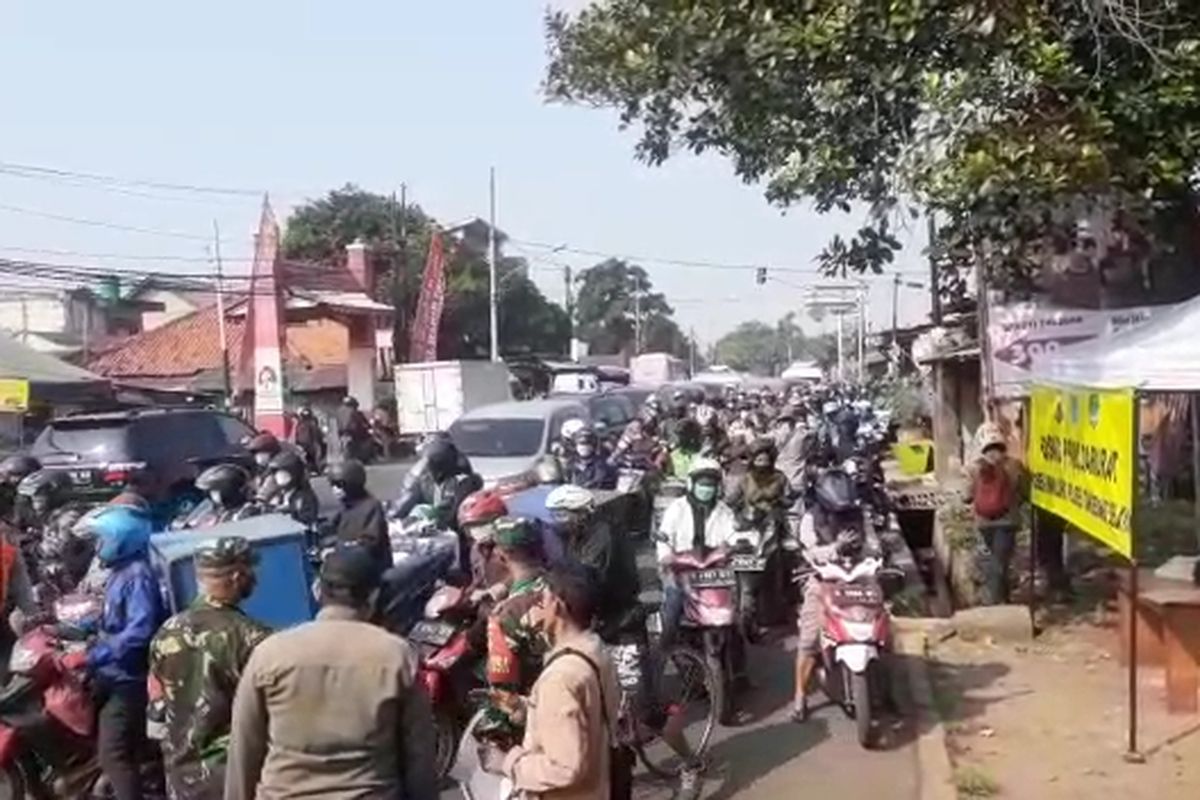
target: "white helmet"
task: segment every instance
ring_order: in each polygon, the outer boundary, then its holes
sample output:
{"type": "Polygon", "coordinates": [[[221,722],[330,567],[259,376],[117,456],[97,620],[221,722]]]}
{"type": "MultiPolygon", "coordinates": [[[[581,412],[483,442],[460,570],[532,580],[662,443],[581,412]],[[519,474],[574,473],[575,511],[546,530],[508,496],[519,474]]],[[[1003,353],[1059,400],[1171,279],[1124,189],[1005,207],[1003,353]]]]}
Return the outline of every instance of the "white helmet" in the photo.
{"type": "Polygon", "coordinates": [[[719,476],[723,473],[719,462],[710,458],[697,458],[692,463],[688,471],[688,478],[694,478],[699,475],[707,473],[719,476]]]}
{"type": "Polygon", "coordinates": [[[565,484],[557,487],[550,492],[546,499],[546,509],[553,511],[591,511],[595,502],[592,493],[587,489],[571,484],[565,484]]]}
{"type": "Polygon", "coordinates": [[[584,429],[586,424],[583,419],[573,418],[564,422],[560,429],[560,436],[564,439],[573,439],[576,434],[584,429]]]}

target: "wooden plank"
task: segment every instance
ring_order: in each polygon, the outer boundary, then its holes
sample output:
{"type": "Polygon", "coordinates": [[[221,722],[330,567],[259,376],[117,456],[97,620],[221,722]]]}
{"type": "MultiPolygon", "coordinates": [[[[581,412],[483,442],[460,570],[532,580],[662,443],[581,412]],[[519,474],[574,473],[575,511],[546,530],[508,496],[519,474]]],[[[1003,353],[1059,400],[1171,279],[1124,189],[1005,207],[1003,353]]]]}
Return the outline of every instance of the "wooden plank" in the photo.
{"type": "Polygon", "coordinates": [[[1200,608],[1180,605],[1165,608],[1163,631],[1166,661],[1167,708],[1170,714],[1195,714],[1200,708],[1197,697],[1200,690],[1200,608]]]}
{"type": "MultiPolygon", "coordinates": [[[[1139,664],[1149,666],[1163,666],[1166,662],[1166,650],[1163,637],[1163,620],[1161,612],[1143,599],[1140,603],[1137,616],[1138,632],[1138,648],[1139,664]]],[[[1118,588],[1119,623],[1118,628],[1119,658],[1122,665],[1128,664],[1128,649],[1130,616],[1128,594],[1127,588],[1123,585],[1118,588]]]]}

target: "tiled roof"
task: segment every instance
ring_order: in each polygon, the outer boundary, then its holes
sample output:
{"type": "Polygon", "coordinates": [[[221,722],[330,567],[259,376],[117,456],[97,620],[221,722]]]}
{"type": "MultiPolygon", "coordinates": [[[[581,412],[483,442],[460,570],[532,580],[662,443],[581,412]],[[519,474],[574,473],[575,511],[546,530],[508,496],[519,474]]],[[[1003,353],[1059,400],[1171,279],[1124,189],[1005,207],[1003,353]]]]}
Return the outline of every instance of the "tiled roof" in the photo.
{"type": "Polygon", "coordinates": [[[335,266],[284,260],[279,262],[279,274],[285,289],[300,292],[341,292],[365,294],[364,288],[347,268],[341,265],[335,266]]]}
{"type": "MultiPolygon", "coordinates": [[[[192,377],[220,367],[220,341],[216,307],[208,307],[179,318],[163,326],[126,339],[99,354],[89,362],[88,369],[111,378],[139,378],[152,379],[192,377]]],[[[344,326],[330,320],[319,320],[303,325],[287,326],[284,359],[291,364],[308,367],[346,363],[348,356],[348,335],[344,326]]],[[[226,331],[228,351],[235,362],[242,351],[245,317],[231,314],[226,310],[226,331]]]]}

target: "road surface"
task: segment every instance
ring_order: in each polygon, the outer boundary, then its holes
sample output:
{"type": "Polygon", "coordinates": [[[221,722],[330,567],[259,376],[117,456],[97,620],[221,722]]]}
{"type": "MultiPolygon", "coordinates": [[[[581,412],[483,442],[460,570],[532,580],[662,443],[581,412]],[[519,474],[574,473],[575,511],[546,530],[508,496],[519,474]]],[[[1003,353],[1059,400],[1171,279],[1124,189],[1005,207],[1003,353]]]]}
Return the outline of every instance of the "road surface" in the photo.
{"type": "MultiPolygon", "coordinates": [[[[750,662],[753,687],[743,699],[745,718],[735,727],[719,728],[713,738],[702,796],[706,800],[771,800],[789,797],[906,800],[917,800],[919,793],[918,767],[914,742],[916,725],[907,719],[891,722],[882,729],[880,748],[865,752],[857,744],[853,722],[839,709],[824,705],[821,695],[814,696],[810,720],[801,726],[789,720],[795,637],[785,636],[771,644],[751,648],[750,662]]],[[[411,461],[370,466],[369,487],[380,499],[394,499],[411,461]]],[[[673,787],[640,772],[635,790],[635,800],[671,800],[673,787]]],[[[652,555],[643,545],[638,560],[647,602],[658,601],[652,555]]],[[[333,503],[323,479],[315,484],[323,506],[333,503]]],[[[449,787],[441,794],[442,800],[462,797],[457,788],[449,787]]]]}

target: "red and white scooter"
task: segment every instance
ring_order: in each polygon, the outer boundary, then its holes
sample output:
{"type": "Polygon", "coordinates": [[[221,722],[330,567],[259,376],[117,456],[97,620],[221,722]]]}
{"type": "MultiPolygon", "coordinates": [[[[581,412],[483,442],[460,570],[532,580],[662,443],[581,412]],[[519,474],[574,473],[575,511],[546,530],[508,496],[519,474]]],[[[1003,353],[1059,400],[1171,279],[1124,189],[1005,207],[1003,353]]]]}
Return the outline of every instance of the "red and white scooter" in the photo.
{"type": "Polygon", "coordinates": [[[809,580],[820,580],[823,615],[821,638],[823,685],[830,700],[839,704],[855,719],[858,741],[866,749],[874,743],[874,714],[887,694],[889,685],[885,657],[892,649],[892,625],[881,582],[896,575],[896,570],[884,568],[882,560],[874,556],[855,561],[839,560],[813,565],[814,574],[809,580]]]}

